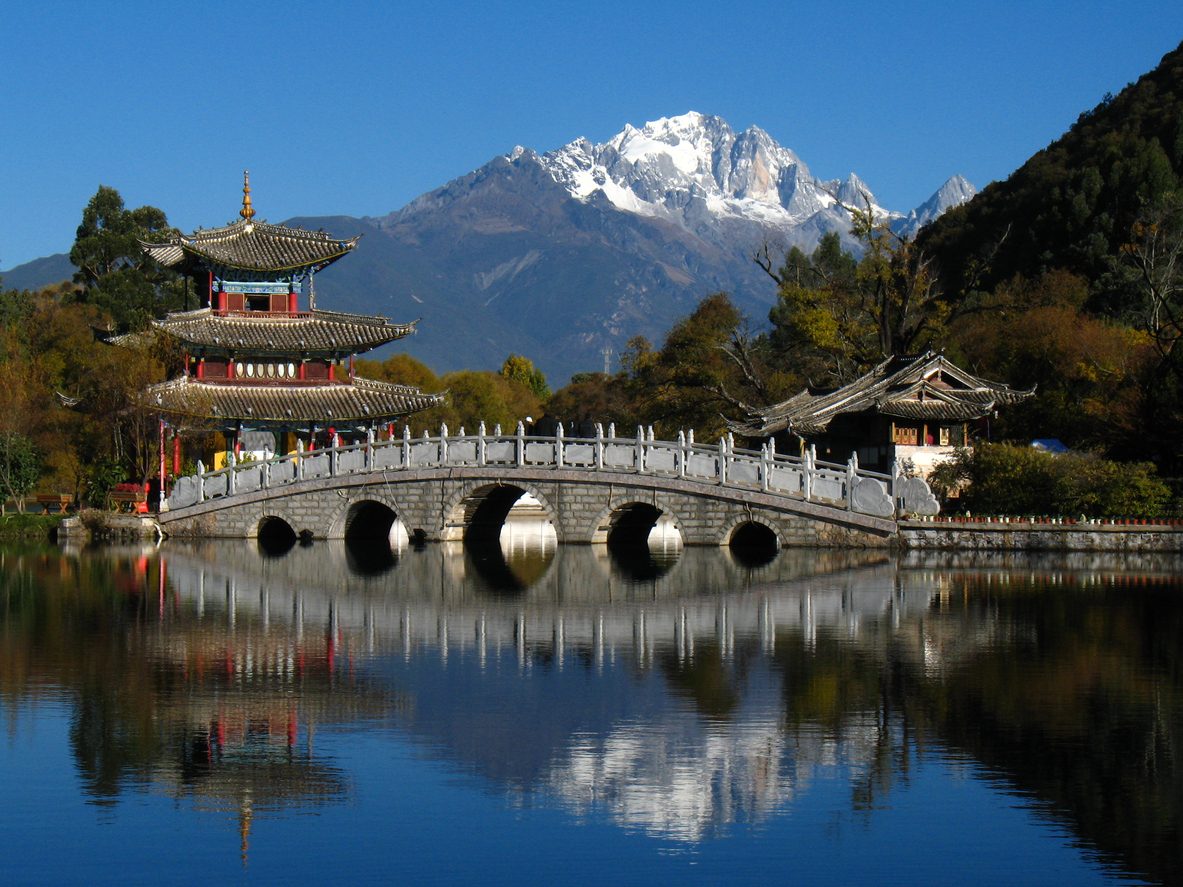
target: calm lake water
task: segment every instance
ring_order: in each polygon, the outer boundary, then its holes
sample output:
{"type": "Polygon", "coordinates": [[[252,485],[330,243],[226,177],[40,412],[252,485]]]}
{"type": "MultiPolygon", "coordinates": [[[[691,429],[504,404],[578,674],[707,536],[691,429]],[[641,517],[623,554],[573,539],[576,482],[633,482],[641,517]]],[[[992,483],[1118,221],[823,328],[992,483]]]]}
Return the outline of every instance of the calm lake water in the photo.
{"type": "Polygon", "coordinates": [[[0,884],[392,883],[571,884],[1040,884],[1180,883],[1183,879],[1183,566],[1176,558],[966,556],[910,558],[863,552],[786,551],[760,564],[721,550],[538,546],[522,536],[485,550],[441,544],[395,552],[321,543],[268,553],[246,542],[84,549],[0,548],[0,884]]]}

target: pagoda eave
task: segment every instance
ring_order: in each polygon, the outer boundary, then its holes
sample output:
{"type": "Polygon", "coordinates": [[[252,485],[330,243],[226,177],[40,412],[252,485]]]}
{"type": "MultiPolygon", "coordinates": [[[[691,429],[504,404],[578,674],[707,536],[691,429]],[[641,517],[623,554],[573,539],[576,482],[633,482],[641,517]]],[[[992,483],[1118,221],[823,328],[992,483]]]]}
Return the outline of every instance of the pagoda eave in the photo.
{"type": "Polygon", "coordinates": [[[367,426],[393,421],[444,402],[446,395],[424,393],[415,388],[359,378],[348,382],[313,385],[211,383],[185,377],[149,387],[141,396],[141,404],[175,424],[215,427],[249,426],[298,428],[310,425],[367,426]]]}

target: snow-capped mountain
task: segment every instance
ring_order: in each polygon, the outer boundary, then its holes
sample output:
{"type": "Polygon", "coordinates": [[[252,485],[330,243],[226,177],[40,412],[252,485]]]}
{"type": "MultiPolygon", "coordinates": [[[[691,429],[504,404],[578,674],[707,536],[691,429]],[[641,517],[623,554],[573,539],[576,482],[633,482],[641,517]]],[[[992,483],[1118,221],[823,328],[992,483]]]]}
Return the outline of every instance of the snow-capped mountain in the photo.
{"type": "MultiPolygon", "coordinates": [[[[849,235],[850,216],[844,207],[863,206],[868,199],[876,216],[911,234],[944,210],[972,198],[975,189],[960,175],[949,180],[933,197],[907,215],[880,207],[869,187],[852,173],[846,180],[821,181],[813,176],[802,159],[755,126],[738,134],[723,119],[694,112],[650,122],[639,130],[630,125],[601,146],[582,138],[538,158],[547,171],[578,200],[603,200],[620,210],[672,221],[716,247],[734,249],[737,237],[747,245],[757,227],[764,238],[772,228],[788,243],[810,251],[825,231],[838,231],[849,249],[859,247],[849,235]]],[[[508,155],[511,160],[529,152],[520,146],[508,155]]]]}
{"type": "Polygon", "coordinates": [[[655,343],[706,294],[724,291],[759,326],[777,297],[775,285],[752,259],[765,243],[778,251],[796,245],[810,253],[826,232],[837,231],[849,249],[859,249],[849,234],[849,207],[869,200],[878,217],[909,231],[972,194],[972,188],[958,176],[909,214],[881,207],[857,175],[829,182],[815,179],[802,159],[755,126],[738,134],[719,118],[693,113],[625,129],[601,146],[583,138],[544,155],[519,147],[377,219],[290,219],[346,236],[367,232],[351,261],[337,263],[317,276],[318,290],[343,310],[422,318],[412,351],[438,370],[498,367],[511,352],[526,355],[559,386],[573,373],[603,369],[607,350],[612,368],[629,339],[641,334],[655,343]]]}
{"type": "Polygon", "coordinates": [[[891,227],[897,233],[913,238],[922,226],[936,218],[949,209],[966,203],[976,195],[976,188],[961,175],[956,175],[951,178],[933,195],[918,207],[914,209],[905,217],[892,222],[891,227]]]}

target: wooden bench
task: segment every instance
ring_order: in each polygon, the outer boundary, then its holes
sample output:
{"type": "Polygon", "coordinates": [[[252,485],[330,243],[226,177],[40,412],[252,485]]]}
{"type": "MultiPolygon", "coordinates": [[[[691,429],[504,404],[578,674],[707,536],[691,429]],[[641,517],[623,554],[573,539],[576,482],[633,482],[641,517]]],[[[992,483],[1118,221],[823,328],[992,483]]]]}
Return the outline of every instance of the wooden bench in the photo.
{"type": "Polygon", "coordinates": [[[36,500],[39,506],[48,514],[53,512],[55,508],[60,513],[64,513],[71,506],[73,499],[72,495],[64,493],[47,493],[36,495],[36,500]]]}
{"type": "Polygon", "coordinates": [[[128,511],[134,513],[147,513],[147,494],[143,491],[134,490],[130,491],[124,490],[111,491],[109,496],[117,511],[123,512],[128,511]]]}

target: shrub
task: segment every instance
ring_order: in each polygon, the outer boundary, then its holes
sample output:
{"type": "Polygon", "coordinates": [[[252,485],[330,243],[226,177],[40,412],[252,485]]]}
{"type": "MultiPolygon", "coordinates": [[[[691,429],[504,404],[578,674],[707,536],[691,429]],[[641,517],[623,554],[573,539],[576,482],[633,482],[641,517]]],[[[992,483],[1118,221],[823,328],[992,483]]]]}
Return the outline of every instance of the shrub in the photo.
{"type": "Polygon", "coordinates": [[[936,478],[934,485],[939,491],[944,478],[968,478],[967,505],[973,512],[989,514],[1043,514],[1065,516],[1154,518],[1162,515],[1171,498],[1169,487],[1159,478],[1152,463],[1118,463],[1089,454],[1049,454],[1031,448],[1002,444],[980,444],[973,450],[959,451],[944,472],[936,478]]]}

